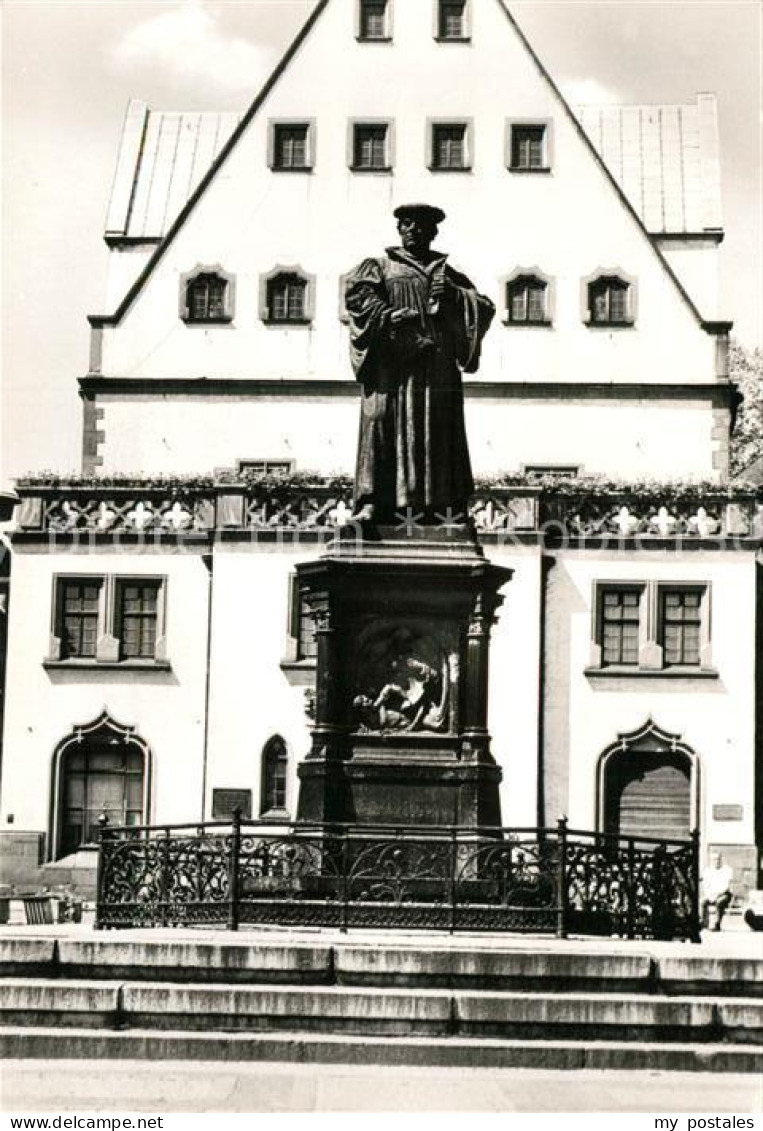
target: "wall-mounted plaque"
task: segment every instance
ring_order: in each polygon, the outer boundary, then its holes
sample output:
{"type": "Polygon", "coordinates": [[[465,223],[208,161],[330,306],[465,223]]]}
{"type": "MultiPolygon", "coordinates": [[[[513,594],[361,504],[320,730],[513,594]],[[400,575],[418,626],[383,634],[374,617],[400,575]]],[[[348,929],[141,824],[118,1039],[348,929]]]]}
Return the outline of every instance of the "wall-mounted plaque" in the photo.
{"type": "Polygon", "coordinates": [[[739,821],[743,820],[744,810],[742,805],[730,804],[717,804],[712,806],[712,815],[714,820],[721,821],[739,821]]]}
{"type": "Polygon", "coordinates": [[[212,814],[212,820],[226,820],[231,818],[235,809],[240,809],[242,819],[251,819],[252,811],[252,791],[247,789],[213,789],[212,814]]]}

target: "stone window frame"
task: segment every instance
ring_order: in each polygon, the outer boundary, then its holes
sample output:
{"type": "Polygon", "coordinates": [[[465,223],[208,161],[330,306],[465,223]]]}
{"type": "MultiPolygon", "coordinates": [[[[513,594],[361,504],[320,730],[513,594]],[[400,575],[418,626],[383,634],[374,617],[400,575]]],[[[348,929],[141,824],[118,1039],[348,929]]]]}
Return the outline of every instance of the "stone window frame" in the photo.
{"type": "Polygon", "coordinates": [[[599,267],[593,272],[582,278],[580,295],[581,307],[581,320],[589,329],[606,331],[622,329],[626,330],[635,328],[638,314],[638,289],[636,277],[628,273],[618,266],[609,268],[599,267]],[[625,321],[594,321],[592,317],[590,293],[591,286],[603,279],[618,280],[626,286],[626,298],[627,314],[625,321]]]}
{"type": "Polygon", "coordinates": [[[394,119],[387,117],[364,117],[349,119],[347,129],[347,165],[351,172],[366,176],[371,175],[389,175],[393,173],[395,162],[395,124],[394,119]],[[385,126],[385,165],[378,167],[367,167],[356,164],[356,135],[358,128],[385,126]]]}
{"type": "Polygon", "coordinates": [[[426,125],[426,159],[428,171],[438,174],[456,174],[471,173],[474,167],[475,148],[474,139],[474,118],[467,116],[461,117],[449,116],[427,118],[426,125]],[[458,167],[439,166],[434,163],[435,153],[435,134],[437,127],[464,127],[464,151],[465,161],[463,165],[458,167]]]}
{"type": "Polygon", "coordinates": [[[316,276],[307,272],[298,264],[277,264],[268,272],[260,275],[259,284],[259,318],[264,324],[277,329],[300,328],[311,327],[315,317],[315,290],[316,276]],[[298,319],[275,320],[270,316],[269,303],[269,291],[271,284],[281,275],[298,277],[306,284],[303,317],[298,319]]]}
{"type": "Polygon", "coordinates": [[[267,149],[267,163],[270,170],[275,173],[284,174],[302,175],[311,173],[314,169],[316,164],[317,144],[317,126],[315,118],[298,118],[272,118],[268,120],[267,149]],[[307,145],[306,162],[305,166],[285,166],[278,163],[277,133],[280,128],[296,128],[305,126],[307,145]]]}
{"type": "Polygon", "coordinates": [[[556,288],[554,276],[549,275],[536,265],[528,267],[518,266],[511,273],[501,276],[499,281],[501,298],[503,307],[502,320],[504,325],[512,329],[548,329],[553,328],[556,309],[556,288]],[[533,321],[513,321],[510,316],[509,287],[513,282],[523,277],[534,278],[545,284],[545,316],[543,320],[533,321]]]}
{"type": "Polygon", "coordinates": [[[286,633],[286,646],[283,664],[291,666],[297,665],[311,671],[315,671],[317,659],[315,655],[306,655],[302,643],[302,623],[304,612],[304,606],[299,587],[299,580],[297,574],[293,572],[288,575],[287,618],[286,633]]]}
{"type": "Polygon", "coordinates": [[[518,176],[531,175],[547,175],[553,173],[554,163],[554,142],[553,119],[549,118],[528,117],[512,118],[505,119],[504,164],[509,172],[518,176]],[[514,130],[523,128],[534,127],[543,128],[544,163],[539,167],[526,167],[514,164],[513,160],[514,146],[514,130]]]}
{"type": "Polygon", "coordinates": [[[188,327],[204,327],[228,324],[233,321],[235,310],[235,300],[236,282],[235,275],[225,270],[219,263],[211,264],[197,263],[193,270],[180,274],[179,303],[179,317],[188,327]],[[222,279],[226,284],[224,292],[224,314],[216,317],[196,318],[192,316],[188,301],[188,293],[190,285],[201,275],[215,275],[222,279]]]}
{"type": "Polygon", "coordinates": [[[635,578],[599,579],[592,582],[590,648],[588,667],[584,670],[586,675],[631,677],[654,676],[690,678],[694,677],[717,678],[718,674],[712,663],[712,585],[711,581],[651,580],[635,578]],[[696,665],[666,665],[664,658],[664,637],[661,611],[663,595],[668,592],[688,591],[701,593],[700,616],[700,662],[696,665]],[[603,600],[605,592],[613,590],[637,591],[639,595],[639,656],[637,665],[611,665],[603,663],[603,600]]]}
{"type": "Polygon", "coordinates": [[[167,604],[168,576],[163,574],[95,573],[77,572],[72,574],[54,573],[53,578],[52,609],[48,653],[43,662],[43,667],[75,669],[168,670],[170,666],[167,656],[167,604]],[[121,651],[119,594],[123,586],[142,582],[154,584],[158,589],[154,656],[150,658],[122,658],[121,651]],[[63,655],[63,596],[67,582],[82,582],[100,585],[95,657],[67,657],[63,655]]]}
{"type": "Polygon", "coordinates": [[[443,7],[454,0],[433,0],[433,37],[436,42],[443,44],[469,44],[472,40],[472,5],[471,0],[463,0],[463,16],[462,35],[457,37],[442,34],[443,30],[443,7]]]}
{"type": "Polygon", "coordinates": [[[260,756],[260,788],[258,808],[258,819],[275,822],[289,820],[290,814],[288,806],[289,798],[289,766],[291,760],[289,746],[282,734],[274,732],[263,744],[260,756]],[[281,743],[283,750],[283,759],[277,757],[277,761],[282,761],[285,768],[284,779],[284,801],[283,806],[270,807],[267,803],[268,799],[267,794],[270,788],[270,782],[269,777],[271,769],[269,759],[276,742],[281,743]]]}
{"type": "Polygon", "coordinates": [[[363,33],[364,22],[363,17],[363,10],[366,0],[357,0],[356,7],[355,30],[355,37],[358,42],[366,44],[379,44],[392,43],[394,34],[394,0],[385,0],[385,10],[384,14],[385,26],[385,34],[381,36],[368,36],[363,33]]]}
{"type": "Polygon", "coordinates": [[[355,270],[352,269],[339,276],[338,285],[338,315],[341,322],[348,326],[350,320],[346,308],[346,288],[348,280],[355,270]]]}

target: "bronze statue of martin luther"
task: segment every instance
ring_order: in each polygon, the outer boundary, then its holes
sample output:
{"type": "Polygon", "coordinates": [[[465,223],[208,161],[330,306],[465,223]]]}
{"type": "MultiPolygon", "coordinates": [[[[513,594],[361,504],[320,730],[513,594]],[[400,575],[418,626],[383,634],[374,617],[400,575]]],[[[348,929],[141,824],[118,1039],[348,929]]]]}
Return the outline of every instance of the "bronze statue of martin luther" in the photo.
{"type": "Polygon", "coordinates": [[[466,521],[466,506],[474,487],[466,437],[461,372],[474,373],[479,367],[481,343],[496,311],[491,300],[477,292],[468,278],[449,266],[446,255],[430,249],[445,212],[428,204],[408,204],[395,209],[402,246],[389,248],[382,257],[364,259],[350,275],[346,285],[346,308],[350,321],[352,370],[363,388],[355,485],[355,521],[388,522],[410,511],[421,522],[432,524],[447,516],[448,521],[466,521]]]}

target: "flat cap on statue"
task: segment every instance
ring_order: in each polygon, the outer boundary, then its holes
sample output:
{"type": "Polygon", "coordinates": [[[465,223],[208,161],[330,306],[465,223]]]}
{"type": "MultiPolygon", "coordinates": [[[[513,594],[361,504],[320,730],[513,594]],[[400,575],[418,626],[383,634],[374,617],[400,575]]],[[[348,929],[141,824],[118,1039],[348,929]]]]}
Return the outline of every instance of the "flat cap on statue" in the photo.
{"type": "Polygon", "coordinates": [[[438,207],[423,203],[410,203],[400,205],[395,209],[393,214],[398,220],[408,218],[414,216],[424,217],[432,221],[433,223],[438,224],[446,218],[445,212],[438,207]]]}

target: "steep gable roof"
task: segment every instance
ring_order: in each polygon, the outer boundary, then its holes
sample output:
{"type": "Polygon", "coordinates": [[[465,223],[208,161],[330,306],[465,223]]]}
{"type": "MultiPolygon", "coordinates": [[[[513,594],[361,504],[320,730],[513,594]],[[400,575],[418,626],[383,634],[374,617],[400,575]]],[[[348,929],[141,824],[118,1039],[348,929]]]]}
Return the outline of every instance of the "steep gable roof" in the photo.
{"type": "MultiPolygon", "coordinates": [[[[714,96],[701,94],[695,104],[647,106],[585,106],[572,108],[590,140],[650,234],[693,235],[721,232],[721,209],[717,119],[714,96]]],[[[106,241],[121,240],[157,241],[163,237],[243,117],[237,113],[152,111],[143,102],[131,101],[125,122],[105,232],[106,241]]]]}
{"type": "MultiPolygon", "coordinates": [[[[258,111],[331,0],[319,0],[306,22],[261,90],[220,149],[208,170],[197,183],[174,220],[161,238],[150,259],[113,314],[88,316],[93,327],[117,325],[128,310],[208,186],[258,111]]],[[[543,79],[552,90],[562,109],[568,116],[627,211],[650,245],[662,268],[669,277],[697,323],[705,327],[698,309],[661,252],[652,242],[641,217],[610,170],[551,76],[544,66],[509,10],[504,0],[495,0],[543,79]]],[[[120,181],[119,199],[123,202],[127,196],[124,183],[120,181]]],[[[125,215],[129,220],[129,203],[125,215]]],[[[133,200],[132,191],[128,199],[133,200]]]]}
{"type": "Polygon", "coordinates": [[[721,234],[722,224],[718,123],[715,95],[701,93],[693,105],[575,106],[574,111],[589,138],[650,234],[697,235],[708,233],[721,234]]]}

